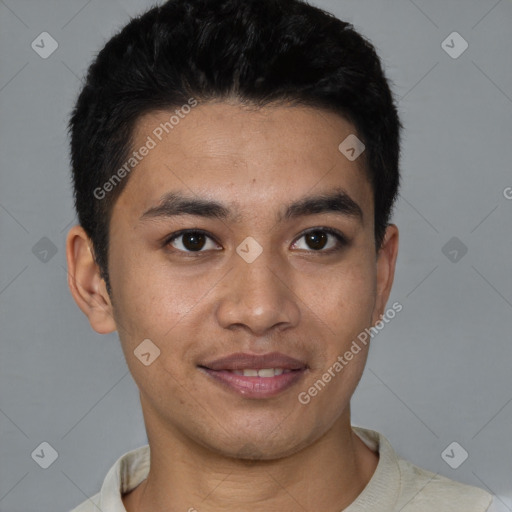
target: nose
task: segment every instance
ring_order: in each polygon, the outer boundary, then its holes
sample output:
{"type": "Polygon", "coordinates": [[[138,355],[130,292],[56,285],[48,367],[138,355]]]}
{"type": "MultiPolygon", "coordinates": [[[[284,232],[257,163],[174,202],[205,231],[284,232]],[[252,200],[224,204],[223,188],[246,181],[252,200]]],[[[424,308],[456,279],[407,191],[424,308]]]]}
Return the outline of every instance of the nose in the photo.
{"type": "Polygon", "coordinates": [[[298,305],[298,299],[293,292],[293,279],[291,269],[283,262],[279,262],[275,254],[268,250],[264,250],[255,261],[248,263],[237,254],[233,255],[234,268],[228,275],[226,280],[219,289],[220,294],[216,310],[217,320],[222,327],[228,329],[246,329],[256,336],[263,336],[273,330],[282,330],[296,326],[300,318],[300,309],[298,305]]]}

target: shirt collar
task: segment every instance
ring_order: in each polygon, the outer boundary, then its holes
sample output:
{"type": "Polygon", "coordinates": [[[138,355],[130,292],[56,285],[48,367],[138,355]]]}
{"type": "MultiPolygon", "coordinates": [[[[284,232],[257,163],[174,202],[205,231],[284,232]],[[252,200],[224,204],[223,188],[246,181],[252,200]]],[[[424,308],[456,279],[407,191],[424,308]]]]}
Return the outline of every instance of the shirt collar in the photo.
{"type": "Polygon", "coordinates": [[[366,512],[374,510],[381,512],[390,512],[394,510],[400,493],[401,483],[401,475],[397,455],[388,440],[381,434],[373,430],[365,429],[360,427],[352,426],[352,428],[361,440],[373,451],[379,453],[379,462],[370,481],[352,504],[343,511],[346,512],[366,512]]]}
{"type": "MultiPolygon", "coordinates": [[[[373,510],[379,510],[379,512],[391,512],[396,504],[400,491],[400,471],[397,456],[389,442],[383,435],[375,431],[360,427],[352,426],[353,430],[364,443],[373,451],[379,453],[379,461],[372,477],[357,499],[343,512],[367,512],[373,510]]],[[[148,444],[126,453],[119,458],[106,475],[100,492],[99,509],[111,512],[126,512],[121,496],[137,487],[148,476],[150,464],[150,450],[148,444]]]]}

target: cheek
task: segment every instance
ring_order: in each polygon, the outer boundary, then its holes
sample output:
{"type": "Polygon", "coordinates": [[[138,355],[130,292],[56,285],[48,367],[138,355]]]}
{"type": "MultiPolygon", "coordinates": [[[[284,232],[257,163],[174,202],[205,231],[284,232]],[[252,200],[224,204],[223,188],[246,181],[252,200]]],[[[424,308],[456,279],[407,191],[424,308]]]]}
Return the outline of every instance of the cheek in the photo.
{"type": "Polygon", "coordinates": [[[135,254],[130,257],[121,257],[116,261],[115,270],[111,275],[111,280],[117,315],[122,328],[130,337],[134,336],[153,337],[161,339],[183,318],[193,309],[200,299],[202,290],[194,284],[197,280],[185,280],[177,271],[171,271],[170,267],[164,262],[146,257],[137,258],[135,254]]]}
{"type": "Polygon", "coordinates": [[[158,382],[161,387],[179,392],[175,382],[183,382],[189,370],[190,352],[194,345],[190,340],[200,340],[204,338],[204,327],[198,319],[204,319],[207,315],[208,301],[205,296],[205,292],[214,286],[218,276],[212,275],[192,279],[172,269],[164,262],[150,261],[146,258],[147,263],[142,264],[140,260],[129,261],[124,260],[116,266],[117,275],[112,275],[112,286],[114,293],[114,312],[123,351],[128,365],[135,379],[142,389],[152,388],[152,382],[158,382]],[[136,355],[139,345],[146,339],[151,340],[159,357],[149,366],[144,366],[136,355]]]}
{"type": "Polygon", "coordinates": [[[375,268],[367,258],[354,258],[341,265],[332,268],[323,274],[318,276],[314,279],[308,279],[303,282],[304,290],[300,293],[300,297],[309,297],[305,302],[338,340],[346,340],[352,336],[355,336],[371,324],[371,318],[375,301],[375,268]]]}

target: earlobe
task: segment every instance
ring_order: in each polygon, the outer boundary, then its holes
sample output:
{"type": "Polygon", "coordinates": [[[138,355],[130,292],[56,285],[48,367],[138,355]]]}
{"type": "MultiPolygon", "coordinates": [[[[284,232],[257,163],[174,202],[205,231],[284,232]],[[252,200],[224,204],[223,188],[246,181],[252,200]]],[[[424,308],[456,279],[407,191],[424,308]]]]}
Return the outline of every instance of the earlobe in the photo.
{"type": "Polygon", "coordinates": [[[93,329],[100,334],[106,334],[116,330],[116,325],[113,316],[112,306],[104,281],[101,277],[99,268],[94,259],[92,243],[82,226],[74,225],[68,233],[66,243],[66,254],[68,269],[68,286],[77,305],[88,318],[93,329]]]}
{"type": "Polygon", "coordinates": [[[390,294],[394,278],[395,269],[398,252],[399,240],[399,232],[397,226],[393,224],[388,224],[383,241],[377,255],[377,268],[376,299],[373,317],[372,320],[374,325],[384,313],[384,310],[390,294]]]}

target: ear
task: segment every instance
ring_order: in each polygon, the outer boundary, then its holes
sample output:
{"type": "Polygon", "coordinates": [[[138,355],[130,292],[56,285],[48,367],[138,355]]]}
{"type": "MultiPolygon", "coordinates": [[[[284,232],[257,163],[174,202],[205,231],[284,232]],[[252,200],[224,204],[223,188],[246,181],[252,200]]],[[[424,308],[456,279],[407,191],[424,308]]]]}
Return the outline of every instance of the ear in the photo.
{"type": "Polygon", "coordinates": [[[99,266],[95,262],[92,242],[81,226],[75,225],[68,232],[66,243],[66,253],[68,269],[68,286],[77,305],[88,318],[93,329],[100,334],[106,334],[116,330],[111,301],[106,289],[105,281],[101,278],[99,266]]]}
{"type": "Polygon", "coordinates": [[[377,255],[377,268],[376,299],[372,319],[373,326],[377,322],[384,313],[384,310],[390,294],[394,278],[395,268],[398,251],[399,241],[399,234],[397,226],[393,224],[389,224],[386,229],[385,235],[382,243],[377,255]]]}

